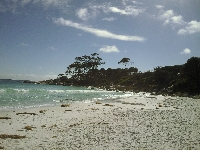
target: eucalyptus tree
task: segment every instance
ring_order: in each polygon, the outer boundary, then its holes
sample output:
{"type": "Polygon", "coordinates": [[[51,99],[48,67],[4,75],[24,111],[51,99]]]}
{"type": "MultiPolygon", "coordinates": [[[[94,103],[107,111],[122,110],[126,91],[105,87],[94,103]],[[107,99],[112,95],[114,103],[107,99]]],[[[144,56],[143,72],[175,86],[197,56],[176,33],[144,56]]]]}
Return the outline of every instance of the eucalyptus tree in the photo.
{"type": "Polygon", "coordinates": [[[130,62],[130,58],[125,58],[125,57],[121,59],[122,60],[118,62],[118,64],[122,63],[126,68],[126,65],[130,62]]]}
{"type": "Polygon", "coordinates": [[[92,56],[83,55],[85,56],[77,57],[75,58],[75,62],[71,64],[67,67],[66,75],[70,76],[73,80],[77,81],[90,80],[87,78],[93,79],[96,73],[97,73],[97,68],[101,65],[106,63],[104,62],[102,62],[102,58],[99,57],[99,54],[95,53],[94,53],[90,55],[92,56]]]}

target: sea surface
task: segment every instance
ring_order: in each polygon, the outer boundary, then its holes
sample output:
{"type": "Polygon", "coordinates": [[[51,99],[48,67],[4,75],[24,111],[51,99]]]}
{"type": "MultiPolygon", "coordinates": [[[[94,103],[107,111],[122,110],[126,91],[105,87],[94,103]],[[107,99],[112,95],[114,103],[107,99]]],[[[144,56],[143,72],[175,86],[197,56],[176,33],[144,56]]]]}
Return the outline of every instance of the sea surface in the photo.
{"type": "Polygon", "coordinates": [[[71,103],[80,101],[89,103],[89,102],[108,100],[114,100],[122,98],[130,95],[130,93],[117,92],[113,91],[108,91],[97,89],[89,89],[85,87],[66,86],[56,85],[35,84],[29,83],[21,83],[24,81],[18,80],[0,80],[0,110],[8,110],[26,108],[37,107],[48,106],[52,106],[59,105],[65,103],[71,103]]]}

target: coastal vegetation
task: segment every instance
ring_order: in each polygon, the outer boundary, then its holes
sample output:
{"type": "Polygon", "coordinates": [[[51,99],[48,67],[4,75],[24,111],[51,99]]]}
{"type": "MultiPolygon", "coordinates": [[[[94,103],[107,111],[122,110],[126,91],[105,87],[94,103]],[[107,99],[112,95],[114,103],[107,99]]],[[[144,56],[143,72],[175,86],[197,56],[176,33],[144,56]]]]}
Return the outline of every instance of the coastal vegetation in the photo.
{"type": "Polygon", "coordinates": [[[182,65],[166,66],[162,67],[158,66],[151,71],[150,70],[145,72],[138,71],[138,68],[132,66],[133,62],[131,62],[130,58],[122,58],[117,64],[123,64],[125,68],[118,68],[114,69],[110,68],[100,68],[101,65],[105,64],[96,52],[89,56],[83,55],[85,56],[77,57],[75,58],[75,62],[69,65],[66,70],[65,74],[59,74],[57,79],[46,80],[45,83],[48,84],[69,85],[80,86],[84,86],[99,87],[103,89],[110,90],[118,90],[138,92],[138,91],[151,92],[158,94],[166,94],[191,95],[195,95],[200,93],[200,57],[192,57],[188,59],[186,63],[182,65]],[[129,68],[126,66],[131,66],[129,68]]]}

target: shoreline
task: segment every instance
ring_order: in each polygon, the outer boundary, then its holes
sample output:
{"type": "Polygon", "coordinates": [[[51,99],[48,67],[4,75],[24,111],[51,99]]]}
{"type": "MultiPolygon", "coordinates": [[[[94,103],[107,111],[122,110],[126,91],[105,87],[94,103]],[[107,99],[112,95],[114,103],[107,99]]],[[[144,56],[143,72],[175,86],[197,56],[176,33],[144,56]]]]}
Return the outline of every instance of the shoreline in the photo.
{"type": "Polygon", "coordinates": [[[0,111],[0,117],[5,117],[5,119],[0,119],[0,147],[7,150],[16,149],[167,149],[196,149],[200,148],[200,133],[196,131],[200,128],[199,113],[200,115],[200,100],[181,97],[174,97],[156,96],[152,95],[147,97],[132,96],[118,100],[114,103],[111,101],[99,101],[92,103],[86,103],[78,102],[64,105],[67,107],[56,106],[22,109],[6,111],[0,111]],[[13,135],[18,135],[18,139],[14,139],[13,135]]]}

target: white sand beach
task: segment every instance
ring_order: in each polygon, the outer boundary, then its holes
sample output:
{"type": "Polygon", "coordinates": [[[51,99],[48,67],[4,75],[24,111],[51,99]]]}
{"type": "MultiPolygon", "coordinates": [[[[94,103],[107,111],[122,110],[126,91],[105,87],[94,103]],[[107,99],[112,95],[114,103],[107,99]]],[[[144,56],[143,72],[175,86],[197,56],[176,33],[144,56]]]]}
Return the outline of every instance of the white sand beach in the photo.
{"type": "Polygon", "coordinates": [[[156,150],[187,150],[191,149],[198,150],[200,149],[200,100],[180,97],[148,96],[142,94],[130,97],[111,101],[100,101],[92,103],[72,103],[63,107],[59,106],[24,109],[0,112],[0,148],[7,150],[19,149],[22,150],[55,150],[59,149],[74,150],[78,149],[93,150],[101,150],[105,149],[110,150],[120,150],[124,149],[129,150],[139,149],[156,150]]]}

